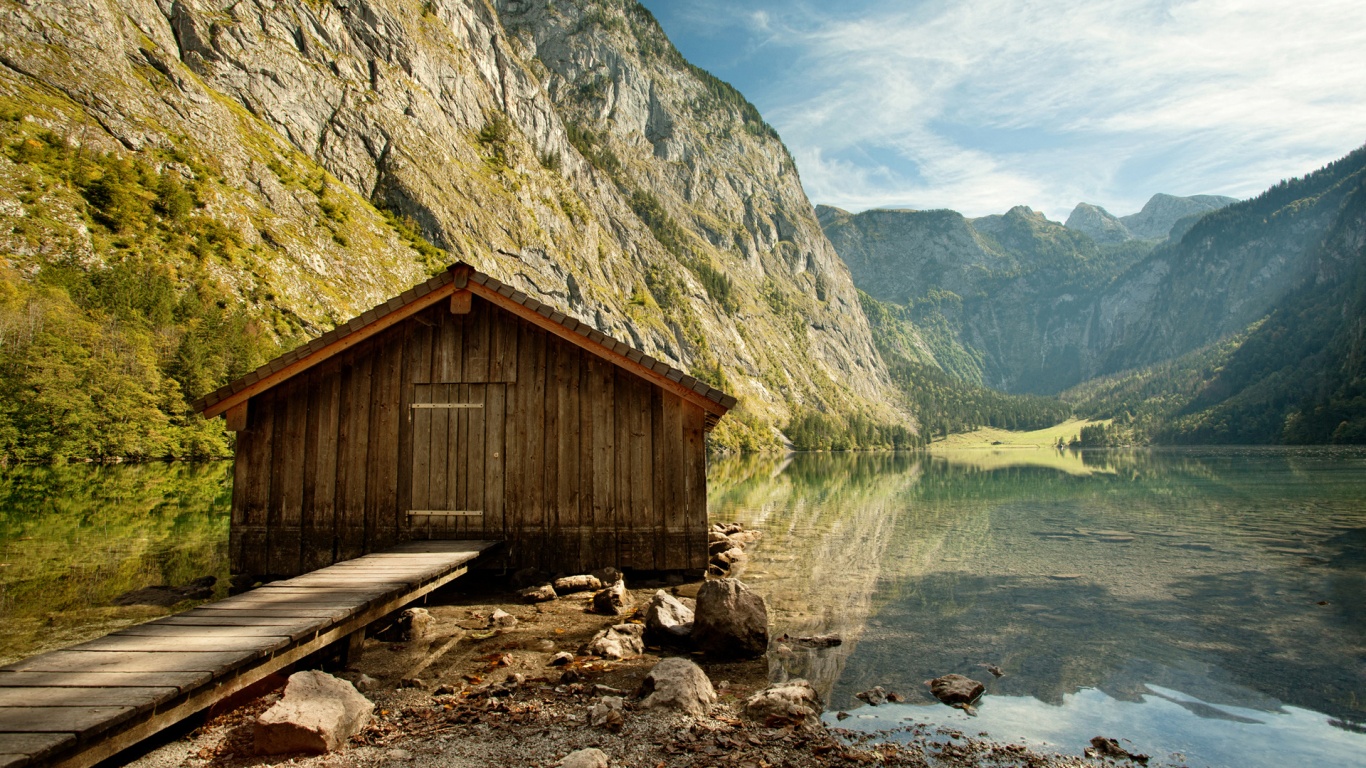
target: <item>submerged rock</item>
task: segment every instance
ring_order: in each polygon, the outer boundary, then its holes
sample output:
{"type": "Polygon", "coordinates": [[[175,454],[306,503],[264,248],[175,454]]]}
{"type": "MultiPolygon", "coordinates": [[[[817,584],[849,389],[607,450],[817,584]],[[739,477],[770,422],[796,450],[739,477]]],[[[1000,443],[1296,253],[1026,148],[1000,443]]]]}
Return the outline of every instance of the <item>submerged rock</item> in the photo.
{"type": "Polygon", "coordinates": [[[882,686],[875,686],[874,688],[856,693],[855,697],[873,706],[879,706],[886,703],[889,699],[888,694],[882,686]]]}
{"type": "Polygon", "coordinates": [[[786,635],[782,636],[780,640],[790,643],[794,646],[819,649],[824,648],[836,647],[842,645],[842,639],[839,635],[825,635],[803,636],[790,637],[786,635]]]}

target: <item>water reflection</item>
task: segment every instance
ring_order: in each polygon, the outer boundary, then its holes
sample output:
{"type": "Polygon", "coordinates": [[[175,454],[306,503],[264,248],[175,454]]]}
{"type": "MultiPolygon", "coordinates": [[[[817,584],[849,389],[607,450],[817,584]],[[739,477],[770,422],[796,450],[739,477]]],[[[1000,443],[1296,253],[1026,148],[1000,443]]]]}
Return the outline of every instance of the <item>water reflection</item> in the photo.
{"type": "MultiPolygon", "coordinates": [[[[747,577],[771,600],[777,632],[844,635],[845,645],[824,651],[778,648],[771,658],[772,675],[810,678],[833,708],[855,708],[854,693],[879,684],[907,696],[910,708],[948,718],[962,715],[934,703],[922,681],[953,671],[987,682],[981,726],[1007,702],[1034,702],[1035,737],[1067,707],[1099,697],[1154,712],[1171,710],[1218,728],[1280,728],[1288,711],[1315,713],[1324,729],[1366,748],[1357,730],[1366,717],[1366,462],[1360,452],[1249,450],[1067,452],[1020,450],[891,457],[796,455],[787,467],[714,468],[712,517],[737,519],[764,530],[747,577]],[[984,664],[1004,667],[1007,676],[995,680],[984,664]]],[[[1201,746],[1162,744],[1148,750],[1206,755],[1220,755],[1212,741],[1201,746]]],[[[887,724],[881,708],[859,711],[887,724]]]]}
{"type": "Polygon", "coordinates": [[[229,461],[204,464],[153,464],[126,466],[72,465],[0,468],[0,641],[0,664],[101,636],[114,629],[167,613],[170,608],[152,605],[114,605],[119,595],[154,585],[183,585],[207,576],[218,578],[217,595],[226,594],[228,518],[231,494],[229,461]]]}

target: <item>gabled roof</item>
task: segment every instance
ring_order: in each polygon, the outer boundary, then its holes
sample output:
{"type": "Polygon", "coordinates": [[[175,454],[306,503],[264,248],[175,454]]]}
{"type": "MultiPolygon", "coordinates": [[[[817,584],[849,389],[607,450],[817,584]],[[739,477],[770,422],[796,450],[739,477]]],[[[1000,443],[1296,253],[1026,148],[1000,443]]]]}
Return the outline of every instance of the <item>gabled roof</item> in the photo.
{"type": "Polygon", "coordinates": [[[736,398],[595,329],[459,261],[444,272],[375,307],[302,346],[280,356],[244,376],[193,402],[192,407],[210,419],[242,404],[256,394],[280,384],[376,334],[461,291],[469,292],[704,408],[709,427],[735,405],[736,398]]]}

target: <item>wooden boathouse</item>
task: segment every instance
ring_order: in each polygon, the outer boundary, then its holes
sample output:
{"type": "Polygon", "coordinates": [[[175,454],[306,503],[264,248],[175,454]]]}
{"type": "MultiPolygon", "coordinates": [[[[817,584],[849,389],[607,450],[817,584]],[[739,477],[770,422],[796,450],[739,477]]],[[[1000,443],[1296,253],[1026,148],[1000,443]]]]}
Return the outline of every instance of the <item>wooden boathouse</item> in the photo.
{"type": "Polygon", "coordinates": [[[195,402],[206,419],[222,414],[237,437],[229,550],[234,573],[290,577],[412,540],[493,540],[505,542],[501,564],[575,573],[606,566],[640,570],[704,570],[708,561],[704,434],[736,403],[734,398],[462,263],[195,402]]]}

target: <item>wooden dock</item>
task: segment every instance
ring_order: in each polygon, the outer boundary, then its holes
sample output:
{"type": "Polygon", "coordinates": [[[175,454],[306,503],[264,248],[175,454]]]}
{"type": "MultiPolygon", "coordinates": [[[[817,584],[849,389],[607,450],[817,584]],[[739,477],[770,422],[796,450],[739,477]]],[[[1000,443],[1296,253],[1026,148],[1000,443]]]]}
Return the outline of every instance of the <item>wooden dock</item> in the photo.
{"type": "Polygon", "coordinates": [[[419,541],[350,560],[155,621],[124,629],[100,639],[40,655],[0,668],[0,768],[35,766],[90,766],[333,643],[363,631],[366,626],[465,573],[469,563],[498,542],[486,541],[419,541]]]}

